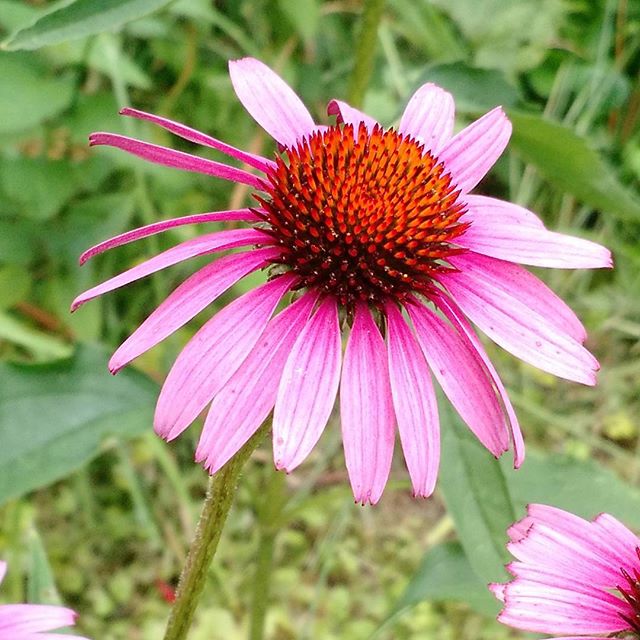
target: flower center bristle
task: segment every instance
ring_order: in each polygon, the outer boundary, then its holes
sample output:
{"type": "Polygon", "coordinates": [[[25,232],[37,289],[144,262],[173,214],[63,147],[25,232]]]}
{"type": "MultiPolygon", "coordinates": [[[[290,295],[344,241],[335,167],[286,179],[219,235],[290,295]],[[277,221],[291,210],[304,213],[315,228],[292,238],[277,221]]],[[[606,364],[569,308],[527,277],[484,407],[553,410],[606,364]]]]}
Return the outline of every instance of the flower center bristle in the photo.
{"type": "Polygon", "coordinates": [[[352,125],[334,126],[312,135],[294,148],[284,150],[287,158],[277,156],[275,166],[264,185],[268,197],[256,196],[266,213],[261,214],[282,253],[278,262],[288,266],[300,279],[300,287],[314,287],[336,296],[340,303],[350,309],[358,300],[380,306],[390,298],[401,301],[412,291],[427,292],[435,272],[452,269],[446,262],[447,257],[464,250],[451,244],[468,226],[458,220],[465,211],[445,167],[414,139],[377,126],[370,132],[361,123],[356,136],[352,125]]]}
{"type": "MultiPolygon", "coordinates": [[[[617,589],[633,610],[633,615],[619,614],[622,619],[629,625],[629,629],[622,635],[617,637],[626,638],[640,638],[640,572],[637,567],[630,572],[621,567],[620,571],[626,582],[625,586],[617,585],[617,589]]],[[[640,547],[636,547],[636,554],[640,562],[640,547]]]]}

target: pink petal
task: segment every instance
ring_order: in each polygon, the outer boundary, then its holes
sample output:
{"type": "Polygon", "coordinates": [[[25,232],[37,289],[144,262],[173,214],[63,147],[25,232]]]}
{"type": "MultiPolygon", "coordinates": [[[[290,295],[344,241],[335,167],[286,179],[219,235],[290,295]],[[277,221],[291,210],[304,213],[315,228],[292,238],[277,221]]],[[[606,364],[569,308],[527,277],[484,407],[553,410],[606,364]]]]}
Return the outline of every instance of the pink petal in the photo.
{"type": "Polygon", "coordinates": [[[538,278],[519,266],[500,260],[472,253],[453,257],[452,264],[472,280],[478,288],[493,287],[500,289],[508,296],[514,298],[540,315],[544,315],[549,323],[559,331],[582,343],[587,336],[584,326],[570,307],[538,278]]]}
{"type": "Polygon", "coordinates": [[[385,344],[367,306],[363,303],[357,303],[355,316],[345,354],[341,379],[340,400],[343,442],[346,464],[356,503],[377,503],[384,489],[390,470],[394,444],[394,418],[385,344]]]}
{"type": "Polygon", "coordinates": [[[90,146],[106,145],[117,148],[155,164],[213,176],[235,182],[246,184],[257,189],[262,189],[262,185],[259,179],[249,172],[214,161],[189,154],[116,134],[98,132],[90,135],[89,140],[90,146]]]}
{"type": "Polygon", "coordinates": [[[287,360],[280,382],[273,416],[273,449],[276,468],[290,472],[304,460],[316,444],[326,425],[334,405],[340,378],[342,347],[337,305],[334,297],[327,297],[300,333],[287,360]]]}
{"type": "Polygon", "coordinates": [[[11,640],[21,640],[19,636],[12,634],[27,634],[53,630],[75,624],[76,615],[73,610],[57,606],[34,604],[9,604],[0,606],[0,638],[11,638],[11,640]]]}
{"type": "Polygon", "coordinates": [[[508,418],[508,424],[510,439],[514,449],[514,468],[520,468],[525,459],[525,451],[523,437],[517,417],[505,388],[497,372],[475,332],[467,321],[462,312],[452,299],[444,295],[439,295],[435,301],[438,307],[452,324],[462,339],[466,338],[469,342],[471,347],[477,352],[483,362],[501,400],[508,418]]]}
{"type": "Polygon", "coordinates": [[[497,458],[509,448],[509,437],[502,411],[484,365],[477,352],[450,326],[416,299],[414,304],[408,304],[407,310],[414,324],[418,340],[427,361],[443,390],[464,421],[480,441],[497,458]]]}
{"type": "Polygon", "coordinates": [[[252,58],[245,58],[229,62],[229,70],[232,84],[238,98],[250,115],[277,141],[286,147],[294,147],[303,138],[309,135],[316,128],[312,117],[300,99],[284,80],[262,62],[252,58]]]}
{"type": "Polygon", "coordinates": [[[451,174],[453,184],[464,194],[475,187],[495,163],[504,150],[510,138],[512,127],[501,107],[497,107],[469,125],[445,144],[439,155],[439,161],[444,163],[446,172],[451,174]]]}
{"type": "Polygon", "coordinates": [[[479,328],[498,344],[526,362],[560,377],[590,385],[595,384],[595,372],[599,366],[594,357],[576,340],[558,327],[559,316],[564,310],[563,306],[555,304],[542,309],[529,306],[534,297],[533,289],[525,289],[527,283],[523,277],[523,289],[527,294],[520,298],[514,295],[514,286],[504,286],[509,277],[509,269],[505,266],[501,267],[506,275],[501,279],[493,279],[481,269],[469,269],[470,259],[474,264],[478,256],[464,256],[464,265],[455,258],[450,261],[458,267],[466,270],[456,273],[443,275],[441,279],[461,309],[479,328]]]}
{"type": "Polygon", "coordinates": [[[478,225],[497,223],[501,225],[508,225],[538,229],[545,229],[544,223],[534,212],[509,202],[494,198],[478,195],[467,194],[464,198],[467,210],[461,220],[467,222],[471,222],[478,225]]]}
{"type": "Polygon", "coordinates": [[[412,482],[414,495],[426,498],[433,493],[437,478],[440,456],[440,439],[438,410],[430,372],[419,345],[401,313],[393,303],[388,303],[385,308],[387,323],[388,361],[394,409],[405,459],[412,482]]]}
{"type": "Polygon", "coordinates": [[[302,330],[315,303],[317,296],[316,292],[309,292],[285,309],[270,321],[255,347],[241,366],[213,399],[196,452],[196,460],[203,463],[211,474],[216,473],[245,443],[265,420],[275,404],[279,382],[288,356],[295,341],[302,330]]]}
{"type": "Polygon", "coordinates": [[[227,221],[239,221],[256,222],[260,220],[251,209],[241,209],[239,210],[212,212],[185,216],[153,223],[124,233],[97,244],[86,251],[81,255],[79,261],[81,265],[91,258],[113,248],[180,226],[201,223],[227,221]]]}
{"type": "Polygon", "coordinates": [[[542,226],[527,224],[529,219],[522,213],[527,211],[521,207],[507,202],[483,198],[479,207],[469,203],[467,211],[461,221],[471,223],[465,233],[456,239],[456,244],[470,249],[478,253],[514,262],[535,266],[570,269],[612,267],[611,255],[608,249],[591,241],[547,230],[542,226]],[[522,222],[514,224],[514,218],[522,222]]]}
{"type": "Polygon", "coordinates": [[[261,157],[241,150],[189,127],[162,117],[131,108],[123,108],[120,112],[121,115],[129,116],[148,121],[161,127],[191,142],[216,149],[246,164],[264,172],[274,165],[273,161],[261,157]]]}
{"type": "Polygon", "coordinates": [[[79,306],[96,297],[168,267],[190,258],[237,247],[263,243],[271,245],[271,238],[260,231],[253,229],[222,230],[215,233],[203,235],[179,244],[149,259],[86,291],[80,295],[72,302],[71,310],[75,311],[79,306]]]}
{"type": "Polygon", "coordinates": [[[244,253],[228,255],[204,267],[194,274],[173,291],[159,306],[117,350],[109,361],[109,370],[114,374],[131,361],[163,340],[186,323],[244,276],[267,265],[270,259],[279,256],[279,250],[273,246],[244,253]]]}
{"type": "Polygon", "coordinates": [[[335,115],[338,123],[350,124],[353,125],[354,131],[357,135],[360,123],[364,123],[370,134],[377,123],[378,124],[376,120],[363,112],[339,100],[333,99],[328,103],[327,110],[328,115],[335,115]]]}
{"type": "Polygon", "coordinates": [[[401,118],[398,129],[400,133],[414,137],[420,142],[425,144],[425,149],[436,156],[441,148],[450,138],[453,131],[455,111],[455,106],[453,98],[450,94],[432,83],[428,83],[421,86],[413,95],[409,101],[401,118]]]}
{"type": "Polygon", "coordinates": [[[219,312],[200,329],[181,352],[169,373],[162,388],[156,408],[154,426],[157,433],[167,440],[172,440],[186,429],[239,368],[257,343],[280,299],[295,282],[295,277],[285,274],[249,292],[231,303],[219,312]]]}

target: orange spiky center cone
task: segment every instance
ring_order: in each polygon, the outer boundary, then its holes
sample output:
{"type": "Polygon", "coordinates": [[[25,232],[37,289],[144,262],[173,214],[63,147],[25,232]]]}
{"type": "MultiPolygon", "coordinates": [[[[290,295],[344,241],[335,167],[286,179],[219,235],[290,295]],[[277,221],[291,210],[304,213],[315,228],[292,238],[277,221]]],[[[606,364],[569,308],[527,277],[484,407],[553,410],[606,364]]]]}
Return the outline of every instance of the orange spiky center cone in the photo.
{"type": "Polygon", "coordinates": [[[335,126],[314,134],[276,158],[276,166],[268,175],[264,185],[267,197],[256,196],[264,211],[260,214],[268,224],[266,228],[282,251],[277,261],[286,266],[299,277],[300,287],[315,288],[335,296],[342,305],[350,309],[359,300],[379,307],[390,298],[401,302],[412,292],[427,293],[437,272],[451,269],[446,258],[462,251],[452,243],[468,226],[459,221],[464,209],[445,167],[415,139],[377,126],[370,132],[362,123],[355,136],[353,125],[335,126]]]}

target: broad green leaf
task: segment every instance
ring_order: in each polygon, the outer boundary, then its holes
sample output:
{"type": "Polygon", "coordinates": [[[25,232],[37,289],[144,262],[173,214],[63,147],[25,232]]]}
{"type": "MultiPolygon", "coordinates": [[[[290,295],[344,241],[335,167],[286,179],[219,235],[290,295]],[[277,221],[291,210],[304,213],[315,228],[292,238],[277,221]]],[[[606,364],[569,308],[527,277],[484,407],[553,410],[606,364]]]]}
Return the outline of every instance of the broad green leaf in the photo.
{"type": "Polygon", "coordinates": [[[1,81],[0,86],[0,135],[27,130],[58,114],[69,106],[73,97],[75,81],[71,75],[66,74],[55,76],[48,74],[35,63],[30,54],[11,54],[0,52],[1,81]]]}
{"type": "Polygon", "coordinates": [[[71,4],[47,14],[28,27],[18,31],[2,44],[6,50],[36,49],[48,45],[96,34],[108,30],[117,30],[128,22],[153,12],[168,4],[170,0],[77,0],[71,4]]]}
{"type": "Polygon", "coordinates": [[[401,596],[379,628],[375,637],[405,613],[421,602],[426,600],[434,602],[451,601],[463,602],[482,615],[491,616],[497,615],[499,608],[498,602],[473,570],[459,542],[447,542],[434,547],[425,554],[420,565],[401,596]]]}
{"type": "Polygon", "coordinates": [[[640,200],[618,180],[613,170],[590,145],[587,140],[562,125],[546,120],[540,116],[510,110],[508,114],[514,126],[511,144],[524,160],[534,165],[540,173],[551,183],[589,205],[623,219],[635,221],[640,220],[640,200]]]}
{"type": "Polygon", "coordinates": [[[278,3],[283,13],[285,14],[291,25],[298,33],[304,42],[308,42],[312,41],[317,32],[320,16],[320,9],[318,0],[279,0],[278,3]]]}
{"type": "Polygon", "coordinates": [[[450,515],[454,521],[459,539],[473,569],[484,583],[500,580],[505,577],[503,566],[508,559],[505,547],[507,527],[516,519],[505,477],[500,464],[477,440],[447,402],[440,402],[442,433],[442,457],[438,484],[450,515]]]}
{"type": "Polygon", "coordinates": [[[509,469],[509,460],[501,461],[508,479],[510,491],[516,510],[516,515],[518,519],[524,516],[525,506],[529,503],[538,503],[549,504],[572,512],[589,519],[601,512],[611,513],[633,529],[640,529],[640,489],[624,482],[610,470],[591,460],[579,460],[558,454],[546,455],[529,448],[527,452],[527,458],[521,469],[516,471],[509,469]]]}
{"type": "Polygon", "coordinates": [[[81,347],[72,358],[44,365],[0,364],[0,443],[0,503],[51,483],[73,472],[99,453],[106,439],[113,436],[128,438],[151,429],[153,410],[158,386],[144,375],[133,369],[124,370],[115,377],[110,376],[105,365],[109,355],[99,348],[81,347]]]}
{"type": "Polygon", "coordinates": [[[0,339],[21,347],[31,353],[34,358],[39,361],[45,361],[68,357],[72,350],[70,345],[57,338],[27,326],[9,314],[0,311],[0,339]]]}

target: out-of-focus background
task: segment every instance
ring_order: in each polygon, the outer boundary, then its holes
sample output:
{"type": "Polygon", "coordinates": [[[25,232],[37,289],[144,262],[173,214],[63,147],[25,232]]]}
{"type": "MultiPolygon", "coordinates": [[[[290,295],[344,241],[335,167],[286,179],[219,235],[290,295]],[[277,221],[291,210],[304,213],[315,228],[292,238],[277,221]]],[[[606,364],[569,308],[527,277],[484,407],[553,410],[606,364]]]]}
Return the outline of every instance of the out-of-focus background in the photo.
{"type": "MultiPolygon", "coordinates": [[[[202,499],[207,476],[192,460],[199,426],[167,445],[152,433],[151,418],[158,387],[181,346],[216,309],[211,309],[113,379],[105,372],[108,356],[164,296],[199,265],[195,259],[95,301],[70,316],[69,303],[80,291],[203,229],[184,228],[112,251],[80,268],[76,259],[85,248],[106,237],[161,218],[236,207],[248,201],[246,189],[208,177],[152,166],[114,150],[87,148],[87,135],[96,130],[119,132],[192,152],[193,147],[161,130],[117,116],[119,107],[130,105],[176,119],[254,153],[273,154],[274,146],[238,103],[227,76],[227,60],[251,55],[274,67],[296,89],[319,122],[327,122],[326,101],[347,96],[362,5],[359,0],[144,0],[111,2],[113,12],[100,11],[97,1],[85,16],[70,2],[0,0],[0,149],[0,556],[11,564],[0,596],[6,601],[64,602],[80,612],[79,631],[99,640],[152,640],[160,637],[202,499]]],[[[536,272],[577,311],[589,331],[588,346],[603,364],[597,388],[587,388],[542,374],[492,346],[488,347],[516,406],[528,444],[528,460],[516,474],[506,458],[499,466],[467,436],[443,406],[444,451],[438,493],[429,501],[412,500],[403,461],[397,455],[390,483],[378,507],[354,506],[344,468],[338,423],[333,420],[309,460],[285,479],[287,502],[278,508],[267,637],[271,640],[430,638],[472,640],[533,637],[510,631],[494,621],[498,608],[483,583],[503,577],[505,528],[532,501],[551,502],[589,517],[604,509],[640,529],[639,387],[640,377],[640,205],[636,192],[640,170],[640,4],[625,0],[388,0],[379,29],[374,69],[363,110],[392,126],[413,90],[428,80],[442,85],[456,96],[459,127],[500,103],[515,123],[511,147],[477,191],[513,200],[538,212],[550,228],[605,243],[615,253],[615,271],[536,272]]],[[[266,443],[248,466],[198,613],[192,640],[246,639],[258,540],[275,532],[266,524],[267,488],[284,480],[273,472],[266,443]]],[[[223,304],[253,284],[247,278],[221,300],[223,304]]]]}

